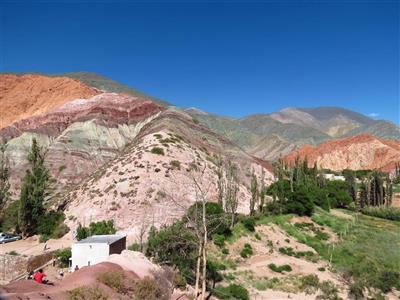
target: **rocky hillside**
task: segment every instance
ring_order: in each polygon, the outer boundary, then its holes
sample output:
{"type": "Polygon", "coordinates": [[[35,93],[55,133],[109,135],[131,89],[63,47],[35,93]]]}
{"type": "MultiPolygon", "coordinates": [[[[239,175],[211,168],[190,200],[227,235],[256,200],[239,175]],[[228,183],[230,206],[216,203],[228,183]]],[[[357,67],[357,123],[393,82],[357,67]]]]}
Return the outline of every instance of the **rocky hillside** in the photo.
{"type": "Polygon", "coordinates": [[[59,186],[77,182],[97,169],[110,159],[116,156],[122,148],[138,134],[143,125],[152,120],[163,108],[154,102],[150,100],[110,93],[103,93],[87,99],[78,99],[67,103],[62,106],[39,115],[30,117],[16,122],[0,130],[0,136],[7,141],[7,152],[12,172],[11,182],[14,192],[18,189],[20,178],[27,166],[26,157],[33,138],[36,138],[41,146],[47,148],[46,160],[54,177],[58,180],[59,186]]]}
{"type": "Polygon", "coordinates": [[[380,139],[368,134],[362,134],[360,135],[338,140],[328,141],[316,146],[306,145],[292,152],[283,158],[288,162],[293,162],[298,156],[301,160],[307,157],[310,167],[316,162],[318,167],[339,171],[345,169],[361,170],[370,169],[379,169],[383,171],[390,171],[394,169],[396,163],[400,162],[400,141],[380,139]]]}
{"type": "Polygon", "coordinates": [[[272,180],[271,166],[267,163],[248,155],[235,145],[201,125],[195,124],[190,116],[178,110],[168,109],[162,113],[144,127],[136,138],[125,148],[123,153],[109,162],[85,181],[65,195],[61,201],[66,207],[66,213],[70,227],[75,228],[78,223],[87,224],[92,220],[113,219],[118,227],[130,235],[138,235],[142,226],[158,225],[169,223],[176,218],[181,216],[192,203],[197,199],[194,180],[201,182],[201,186],[207,190],[207,199],[216,201],[217,197],[216,184],[217,184],[216,163],[217,157],[237,163],[240,186],[238,197],[240,202],[239,211],[245,212],[249,209],[248,204],[250,197],[249,185],[251,168],[258,174],[262,174],[260,169],[264,167],[266,184],[272,180]]]}
{"type": "Polygon", "coordinates": [[[2,108],[2,112],[0,116],[0,128],[4,128],[14,122],[29,117],[45,113],[52,109],[59,107],[71,100],[78,99],[87,99],[101,92],[97,89],[89,86],[79,81],[66,77],[48,77],[36,74],[14,75],[16,74],[0,74],[0,100],[2,108]]]}

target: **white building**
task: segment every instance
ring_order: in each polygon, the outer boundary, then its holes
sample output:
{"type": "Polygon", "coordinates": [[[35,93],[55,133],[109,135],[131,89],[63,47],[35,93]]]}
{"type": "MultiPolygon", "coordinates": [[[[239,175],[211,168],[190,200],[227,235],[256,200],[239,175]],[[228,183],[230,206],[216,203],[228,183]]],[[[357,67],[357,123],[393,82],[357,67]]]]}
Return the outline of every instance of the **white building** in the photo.
{"type": "Polygon", "coordinates": [[[79,269],[86,266],[90,266],[104,261],[112,254],[119,254],[126,249],[126,236],[114,235],[95,235],[74,243],[71,249],[72,253],[70,266],[72,271],[78,266],[79,269]]]}
{"type": "Polygon", "coordinates": [[[345,177],[340,175],[338,177],[338,175],[327,173],[329,174],[323,174],[325,179],[332,181],[332,180],[345,181],[345,177]]]}

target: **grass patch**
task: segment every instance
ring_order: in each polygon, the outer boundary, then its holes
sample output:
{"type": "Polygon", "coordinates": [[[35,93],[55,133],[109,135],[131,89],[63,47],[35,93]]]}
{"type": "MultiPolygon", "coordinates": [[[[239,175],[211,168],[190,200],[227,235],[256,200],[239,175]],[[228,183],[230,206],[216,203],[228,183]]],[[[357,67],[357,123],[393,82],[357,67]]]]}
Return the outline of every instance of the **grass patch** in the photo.
{"type": "Polygon", "coordinates": [[[292,270],[291,266],[286,264],[279,266],[276,265],[272,263],[267,266],[272,270],[272,271],[280,273],[287,272],[293,271],[292,270]]]}

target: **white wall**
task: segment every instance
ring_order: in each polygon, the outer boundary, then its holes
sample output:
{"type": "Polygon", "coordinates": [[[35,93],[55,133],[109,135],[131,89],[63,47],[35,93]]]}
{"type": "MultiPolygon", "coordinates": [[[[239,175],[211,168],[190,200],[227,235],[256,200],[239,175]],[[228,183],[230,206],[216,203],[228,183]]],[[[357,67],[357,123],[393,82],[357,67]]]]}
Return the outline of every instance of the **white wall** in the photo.
{"type": "Polygon", "coordinates": [[[72,261],[71,268],[72,272],[77,264],[79,268],[87,266],[91,266],[104,261],[108,258],[109,254],[109,245],[106,243],[95,243],[91,244],[87,243],[77,243],[72,246],[72,255],[71,259],[72,261]]]}

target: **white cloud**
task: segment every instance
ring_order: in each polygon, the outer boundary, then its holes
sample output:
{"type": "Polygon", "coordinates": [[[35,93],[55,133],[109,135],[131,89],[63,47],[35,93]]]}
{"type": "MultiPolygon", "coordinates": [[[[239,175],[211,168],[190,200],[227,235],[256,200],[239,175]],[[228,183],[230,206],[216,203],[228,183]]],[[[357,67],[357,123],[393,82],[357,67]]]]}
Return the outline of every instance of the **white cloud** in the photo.
{"type": "Polygon", "coordinates": [[[369,113],[368,116],[372,118],[375,118],[379,116],[381,114],[373,112],[371,113],[369,113]]]}

